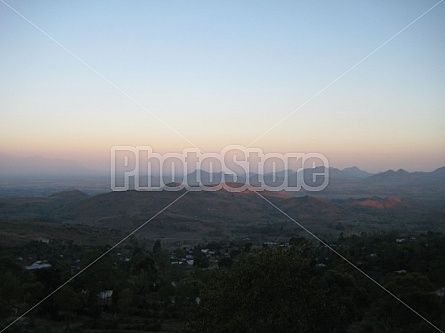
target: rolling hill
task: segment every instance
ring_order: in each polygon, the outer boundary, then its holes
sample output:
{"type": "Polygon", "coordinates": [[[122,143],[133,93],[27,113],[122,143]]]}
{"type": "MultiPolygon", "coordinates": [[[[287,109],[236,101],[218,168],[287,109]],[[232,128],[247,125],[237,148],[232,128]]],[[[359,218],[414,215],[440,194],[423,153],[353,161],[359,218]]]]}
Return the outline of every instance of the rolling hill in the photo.
{"type": "MultiPolygon", "coordinates": [[[[241,193],[233,193],[223,190],[212,192],[189,192],[158,216],[157,214],[185,192],[161,191],[136,191],[110,192],[92,196],[76,190],[57,193],[47,197],[0,197],[0,221],[29,221],[84,225],[94,228],[102,228],[128,233],[156,215],[139,233],[143,237],[177,240],[193,239],[198,240],[204,237],[222,237],[237,234],[249,235],[257,232],[266,225],[289,225],[296,228],[289,219],[255,193],[248,190],[241,193]]],[[[340,223],[356,227],[354,220],[363,222],[357,230],[366,231],[398,226],[403,229],[417,228],[422,230],[439,229],[445,224],[445,210],[433,210],[414,200],[397,197],[380,197],[376,196],[344,199],[329,199],[312,196],[294,197],[282,192],[260,192],[270,201],[300,223],[319,232],[332,232],[333,226],[340,223]]]]}

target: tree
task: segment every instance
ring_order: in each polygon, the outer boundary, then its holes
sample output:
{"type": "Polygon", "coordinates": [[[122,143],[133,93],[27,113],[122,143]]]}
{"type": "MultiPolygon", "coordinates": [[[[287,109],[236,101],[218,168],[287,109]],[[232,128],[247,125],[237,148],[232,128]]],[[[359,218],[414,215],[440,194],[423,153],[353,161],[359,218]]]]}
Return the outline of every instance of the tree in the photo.
{"type": "Polygon", "coordinates": [[[81,299],[78,294],[74,291],[70,285],[66,285],[54,295],[54,303],[57,308],[61,313],[65,321],[67,321],[68,330],[69,330],[70,324],[71,319],[75,313],[81,309],[82,305],[81,299]]]}
{"type": "MultiPolygon", "coordinates": [[[[417,273],[409,273],[404,276],[395,276],[384,286],[389,290],[423,316],[433,323],[439,323],[444,309],[444,306],[439,297],[432,292],[433,287],[427,277],[417,273]]],[[[421,318],[417,316],[409,309],[388,294],[383,294],[374,304],[370,315],[374,318],[373,325],[376,331],[383,332],[437,332],[434,328],[424,322],[421,318]]]]}
{"type": "Polygon", "coordinates": [[[332,272],[323,278],[319,270],[314,269],[315,264],[312,257],[307,255],[307,249],[293,248],[288,251],[280,249],[266,250],[256,255],[249,255],[246,259],[234,264],[233,269],[226,269],[209,272],[207,283],[202,292],[201,305],[197,307],[192,326],[199,332],[333,332],[342,330],[357,317],[355,307],[360,303],[355,300],[353,293],[359,291],[354,289],[355,281],[353,277],[346,274],[332,272]],[[341,317],[336,321],[329,321],[326,317],[333,319],[340,309],[341,317]],[[350,293],[347,288],[342,289],[346,284],[348,288],[352,287],[350,293]]]}

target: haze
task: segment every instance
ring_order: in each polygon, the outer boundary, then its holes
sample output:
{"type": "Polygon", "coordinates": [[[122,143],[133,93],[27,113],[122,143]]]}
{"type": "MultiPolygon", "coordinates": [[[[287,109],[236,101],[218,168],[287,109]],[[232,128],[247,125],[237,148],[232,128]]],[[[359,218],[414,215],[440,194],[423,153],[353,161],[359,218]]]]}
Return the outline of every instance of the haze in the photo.
{"type": "Polygon", "coordinates": [[[230,144],[260,147],[269,152],[318,152],[326,155],[333,166],[341,168],[354,165],[371,172],[402,168],[411,171],[431,171],[445,164],[445,73],[444,4],[440,4],[407,27],[437,2],[433,1],[338,2],[334,1],[304,2],[217,2],[194,1],[190,2],[98,1],[93,2],[11,1],[0,2],[0,132],[0,152],[4,154],[73,160],[88,168],[101,169],[107,168],[111,145],[149,145],[159,152],[178,151],[193,144],[204,151],[215,152],[230,144]],[[381,46],[378,50],[346,74],[349,69],[381,46]],[[338,78],[338,80],[312,99],[317,93],[338,78]],[[384,46],[384,42],[408,27],[384,46]]]}

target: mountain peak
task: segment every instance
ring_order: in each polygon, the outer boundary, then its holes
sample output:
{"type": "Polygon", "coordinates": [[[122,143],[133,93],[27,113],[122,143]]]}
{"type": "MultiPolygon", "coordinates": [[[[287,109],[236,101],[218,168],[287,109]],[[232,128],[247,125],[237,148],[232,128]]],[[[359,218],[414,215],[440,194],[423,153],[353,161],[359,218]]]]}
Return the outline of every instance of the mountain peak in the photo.
{"type": "Polygon", "coordinates": [[[353,166],[345,168],[344,167],[343,171],[354,171],[358,170],[362,171],[361,169],[356,166],[353,166]]]}
{"type": "Polygon", "coordinates": [[[365,171],[361,169],[356,166],[352,166],[350,167],[344,168],[344,169],[340,171],[343,173],[345,177],[354,178],[359,178],[363,179],[368,177],[372,175],[372,174],[365,171]]]}
{"type": "Polygon", "coordinates": [[[411,182],[417,180],[418,176],[417,177],[416,173],[411,173],[403,169],[400,169],[396,171],[390,170],[373,175],[367,178],[367,180],[377,182],[411,182]]]}

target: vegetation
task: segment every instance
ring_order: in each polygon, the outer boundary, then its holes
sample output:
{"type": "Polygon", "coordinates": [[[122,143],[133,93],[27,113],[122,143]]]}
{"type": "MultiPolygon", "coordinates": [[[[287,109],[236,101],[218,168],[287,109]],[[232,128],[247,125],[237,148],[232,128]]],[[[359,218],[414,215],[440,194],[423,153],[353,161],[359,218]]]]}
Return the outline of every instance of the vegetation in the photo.
{"type": "MultiPolygon", "coordinates": [[[[287,244],[253,244],[248,240],[233,242],[224,241],[166,250],[160,241],[151,244],[133,239],[131,244],[113,251],[90,267],[21,320],[9,328],[6,332],[82,332],[89,329],[109,331],[256,332],[436,332],[433,327],[325,246],[311,242],[303,238],[291,238],[287,244]],[[181,257],[194,258],[180,265],[181,257]]],[[[365,234],[349,237],[340,236],[332,245],[334,249],[436,326],[445,329],[444,283],[445,279],[445,237],[437,233],[430,232],[413,237],[390,234],[365,234]]],[[[98,257],[108,248],[102,247],[85,249],[75,245],[61,242],[32,242],[27,245],[3,250],[0,256],[0,320],[3,328],[98,257]],[[24,261],[47,259],[53,267],[33,270],[24,270],[24,261]]]]}

